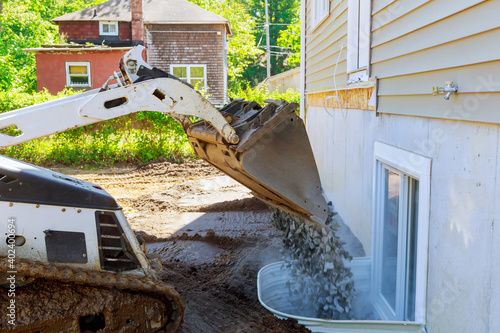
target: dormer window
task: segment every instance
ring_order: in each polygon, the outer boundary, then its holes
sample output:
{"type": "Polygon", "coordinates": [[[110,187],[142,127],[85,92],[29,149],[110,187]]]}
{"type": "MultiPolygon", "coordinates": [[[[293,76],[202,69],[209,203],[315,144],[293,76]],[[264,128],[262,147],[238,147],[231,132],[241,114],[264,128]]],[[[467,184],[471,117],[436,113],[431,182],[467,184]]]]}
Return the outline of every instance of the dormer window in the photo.
{"type": "Polygon", "coordinates": [[[100,35],[111,36],[119,36],[118,23],[117,21],[100,21],[99,23],[100,31],[100,35]]]}

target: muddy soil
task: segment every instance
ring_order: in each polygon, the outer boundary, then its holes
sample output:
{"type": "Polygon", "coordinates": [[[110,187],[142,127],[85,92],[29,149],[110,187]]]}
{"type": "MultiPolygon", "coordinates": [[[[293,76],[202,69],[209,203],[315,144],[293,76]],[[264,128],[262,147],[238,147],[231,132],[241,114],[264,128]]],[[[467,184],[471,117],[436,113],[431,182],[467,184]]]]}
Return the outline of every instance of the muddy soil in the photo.
{"type": "Polygon", "coordinates": [[[250,195],[249,191],[228,178],[211,166],[199,160],[189,160],[182,163],[166,161],[152,163],[133,168],[127,168],[84,172],[77,170],[59,170],[69,175],[98,184],[115,197],[124,210],[134,231],[148,242],[148,251],[161,256],[163,267],[160,278],[177,289],[186,306],[185,322],[180,331],[184,333],[237,332],[247,333],[270,332],[310,332],[295,321],[278,319],[260,305],[258,300],[256,283],[258,270],[267,264],[279,261],[283,234],[275,228],[271,221],[271,209],[250,195]]]}

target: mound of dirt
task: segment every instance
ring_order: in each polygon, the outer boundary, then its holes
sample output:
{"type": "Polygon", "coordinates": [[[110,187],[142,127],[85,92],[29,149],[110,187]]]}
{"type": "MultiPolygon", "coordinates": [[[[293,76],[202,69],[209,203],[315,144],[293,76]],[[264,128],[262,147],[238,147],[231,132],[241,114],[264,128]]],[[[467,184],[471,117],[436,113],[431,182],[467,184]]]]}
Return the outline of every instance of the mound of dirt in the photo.
{"type": "Polygon", "coordinates": [[[218,238],[214,245],[214,235],[207,237],[199,237],[195,240],[173,242],[168,248],[160,247],[152,251],[161,255],[164,268],[159,277],[164,281],[173,285],[179,292],[186,305],[185,322],[180,332],[242,332],[249,333],[270,332],[296,333],[309,331],[295,321],[278,319],[261,306],[257,298],[256,278],[258,270],[267,263],[279,260],[279,241],[264,238],[260,243],[250,242],[243,242],[239,244],[229,239],[218,238]],[[211,254],[210,259],[203,255],[208,252],[211,254]]]}

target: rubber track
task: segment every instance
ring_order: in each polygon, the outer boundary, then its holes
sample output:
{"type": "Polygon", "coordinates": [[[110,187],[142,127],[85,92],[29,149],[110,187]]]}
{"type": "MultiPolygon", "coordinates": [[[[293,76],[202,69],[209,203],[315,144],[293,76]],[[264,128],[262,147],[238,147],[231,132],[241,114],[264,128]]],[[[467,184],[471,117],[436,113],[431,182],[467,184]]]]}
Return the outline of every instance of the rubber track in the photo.
{"type": "MultiPolygon", "coordinates": [[[[80,284],[90,286],[115,288],[126,291],[143,292],[153,294],[157,297],[162,295],[164,304],[170,303],[174,310],[169,321],[166,325],[159,329],[169,333],[177,332],[183,322],[183,315],[185,307],[178,293],[175,289],[156,278],[131,274],[127,274],[84,269],[62,264],[48,263],[16,258],[15,265],[16,274],[21,275],[25,275],[34,278],[42,278],[50,280],[56,280],[60,282],[80,284]]],[[[0,272],[8,272],[12,270],[6,256],[0,256],[0,272]]]]}

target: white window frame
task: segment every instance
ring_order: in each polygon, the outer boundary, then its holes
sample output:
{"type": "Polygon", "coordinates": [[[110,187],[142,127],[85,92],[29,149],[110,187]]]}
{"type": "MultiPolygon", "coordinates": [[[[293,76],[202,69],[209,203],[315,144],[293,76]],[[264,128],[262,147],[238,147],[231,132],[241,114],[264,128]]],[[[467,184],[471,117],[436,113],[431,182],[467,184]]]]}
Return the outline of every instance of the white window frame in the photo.
{"type": "Polygon", "coordinates": [[[312,29],[314,30],[329,16],[330,10],[330,0],[312,0],[312,7],[311,14],[312,12],[311,23],[312,29]]]}
{"type": "Polygon", "coordinates": [[[118,21],[99,21],[99,31],[100,35],[107,36],[119,36],[119,26],[118,21]],[[104,32],[104,25],[114,25],[116,28],[116,32],[104,32]]]}
{"type": "MultiPolygon", "coordinates": [[[[383,217],[381,176],[384,168],[415,179],[419,181],[417,235],[415,297],[415,322],[426,324],[426,307],[427,283],[429,224],[430,216],[430,191],[431,159],[427,157],[380,142],[376,142],[374,152],[374,183],[373,196],[374,200],[373,211],[373,224],[372,255],[373,261],[371,281],[371,295],[373,303],[383,320],[404,320],[404,310],[396,309],[397,314],[390,315],[381,300],[381,275],[383,242],[383,217]]],[[[404,295],[405,289],[401,272],[407,270],[402,263],[398,268],[398,289],[396,304],[402,305],[401,299],[404,295]]],[[[401,262],[400,249],[405,244],[398,244],[398,262],[401,262]]],[[[406,219],[400,220],[399,226],[406,224],[406,219]]],[[[406,183],[402,179],[402,184],[406,183]]],[[[403,193],[407,190],[403,188],[403,193]]]]}
{"type": "MultiPolygon", "coordinates": [[[[174,74],[174,68],[179,67],[185,67],[187,68],[186,72],[187,76],[186,80],[190,85],[191,83],[190,70],[191,67],[203,67],[204,69],[204,78],[203,76],[204,82],[204,86],[202,90],[206,90],[208,86],[207,83],[207,66],[204,64],[176,64],[174,65],[170,65],[170,72],[173,76],[174,74]]],[[[196,79],[198,78],[193,78],[196,79]]]]}
{"type": "Polygon", "coordinates": [[[91,73],[90,68],[90,62],[66,62],[66,86],[69,87],[92,87],[91,73]],[[73,84],[71,83],[70,74],[70,66],[86,66],[87,68],[88,84],[73,84]]]}
{"type": "Polygon", "coordinates": [[[371,0],[348,0],[348,20],[347,51],[347,66],[348,78],[347,83],[350,84],[369,80],[370,47],[371,43],[371,0]]]}

